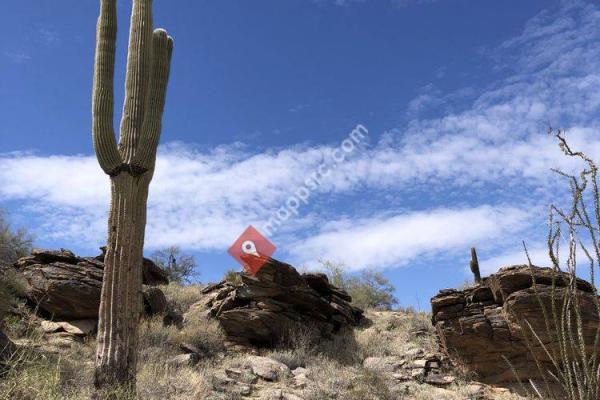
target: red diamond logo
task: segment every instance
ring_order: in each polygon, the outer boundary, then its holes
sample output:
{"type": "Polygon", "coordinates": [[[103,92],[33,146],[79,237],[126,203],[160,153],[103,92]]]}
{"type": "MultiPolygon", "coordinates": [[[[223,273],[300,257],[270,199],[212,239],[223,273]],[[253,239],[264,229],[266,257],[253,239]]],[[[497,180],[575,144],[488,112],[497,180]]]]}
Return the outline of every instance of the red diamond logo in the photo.
{"type": "Polygon", "coordinates": [[[264,265],[269,259],[276,249],[274,245],[252,226],[250,225],[234,243],[227,252],[240,263],[248,273],[254,276],[264,265]]]}

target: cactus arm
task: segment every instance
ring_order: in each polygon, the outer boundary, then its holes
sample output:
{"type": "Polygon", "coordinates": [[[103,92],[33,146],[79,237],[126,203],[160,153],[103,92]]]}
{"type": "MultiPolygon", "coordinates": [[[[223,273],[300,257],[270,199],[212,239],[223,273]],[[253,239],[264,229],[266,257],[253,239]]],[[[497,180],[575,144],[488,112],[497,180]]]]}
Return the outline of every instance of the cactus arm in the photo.
{"type": "Polygon", "coordinates": [[[116,0],[102,0],[100,6],[100,13],[97,26],[97,42],[95,58],[92,104],[93,126],[92,131],[94,147],[99,164],[105,173],[112,175],[119,169],[122,162],[117,148],[113,123],[114,104],[113,83],[117,26],[116,15],[116,0]]]}
{"type": "Polygon", "coordinates": [[[173,39],[167,35],[166,31],[162,29],[156,29],[153,34],[152,64],[149,90],[143,129],[143,134],[139,140],[138,148],[133,161],[132,165],[143,170],[153,170],[156,157],[156,152],[161,133],[162,123],[162,119],[165,103],[167,85],[169,77],[172,52],[173,48],[173,39]]]}
{"type": "Polygon", "coordinates": [[[120,151],[125,164],[131,164],[137,148],[137,144],[142,131],[150,72],[152,43],[152,0],[134,0],[132,12],[128,53],[127,68],[125,90],[126,91],[121,124],[120,151]]]}

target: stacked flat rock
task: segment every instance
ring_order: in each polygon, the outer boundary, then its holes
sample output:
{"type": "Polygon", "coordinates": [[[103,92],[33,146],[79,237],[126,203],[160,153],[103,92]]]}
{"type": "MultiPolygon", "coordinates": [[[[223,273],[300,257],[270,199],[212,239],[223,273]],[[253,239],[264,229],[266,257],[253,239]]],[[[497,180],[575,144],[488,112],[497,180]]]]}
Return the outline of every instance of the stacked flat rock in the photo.
{"type": "MultiPolygon", "coordinates": [[[[90,257],[79,257],[68,250],[43,250],[35,249],[30,256],[24,257],[17,261],[12,267],[24,277],[26,297],[37,307],[55,318],[76,320],[89,318],[94,319],[98,317],[101,290],[104,266],[103,262],[104,256],[90,257]]],[[[149,285],[168,284],[167,273],[148,259],[144,259],[143,267],[143,283],[149,285]]]]}
{"type": "MultiPolygon", "coordinates": [[[[551,351],[557,350],[549,334],[540,301],[551,317],[551,304],[552,284],[554,275],[556,304],[561,305],[569,280],[569,275],[561,272],[554,273],[552,269],[519,265],[502,268],[496,273],[484,279],[481,284],[462,290],[444,289],[431,299],[432,311],[432,320],[444,351],[456,364],[477,375],[480,380],[491,383],[514,382],[516,378],[503,356],[513,365],[522,381],[542,378],[526,342],[529,337],[532,349],[544,370],[552,370],[552,365],[545,352],[531,334],[525,322],[529,323],[535,332],[551,351]]],[[[589,352],[593,351],[593,344],[599,320],[594,303],[593,285],[579,278],[576,283],[580,296],[584,336],[589,352]]],[[[553,330],[553,322],[550,316],[549,321],[553,330]]]]}
{"type": "Polygon", "coordinates": [[[361,310],[351,305],[351,297],[344,291],[330,284],[325,274],[300,274],[290,265],[270,258],[255,276],[241,274],[241,283],[225,281],[206,287],[203,291],[204,298],[192,306],[185,317],[186,323],[198,323],[194,320],[206,318],[218,320],[226,335],[226,345],[231,348],[240,350],[258,347],[269,347],[279,342],[289,329],[302,329],[308,327],[320,333],[323,338],[330,338],[345,327],[355,326],[366,321],[361,310]]]}

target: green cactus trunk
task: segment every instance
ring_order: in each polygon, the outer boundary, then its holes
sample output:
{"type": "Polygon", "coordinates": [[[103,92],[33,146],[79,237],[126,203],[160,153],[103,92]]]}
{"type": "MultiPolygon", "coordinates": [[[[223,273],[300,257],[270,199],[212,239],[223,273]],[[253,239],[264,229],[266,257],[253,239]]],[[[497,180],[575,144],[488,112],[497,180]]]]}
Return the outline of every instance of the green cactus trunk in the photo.
{"type": "Polygon", "coordinates": [[[133,0],[126,83],[125,101],[121,123],[120,141],[117,147],[113,125],[113,87],[116,32],[116,0],[101,0],[97,31],[93,102],[93,135],[95,151],[100,165],[111,181],[111,202],[108,225],[108,238],[99,317],[96,362],[95,385],[101,398],[106,397],[100,393],[113,392],[107,397],[114,397],[120,393],[135,393],[135,381],[138,337],[137,328],[141,312],[142,268],[148,189],[153,175],[164,107],[173,42],[164,30],[158,29],[152,32],[152,0],[133,0]]]}
{"type": "Polygon", "coordinates": [[[145,176],[135,177],[128,174],[122,174],[112,179],[111,186],[113,194],[109,217],[109,230],[100,308],[97,343],[97,359],[95,377],[95,383],[98,388],[113,387],[121,387],[130,392],[134,391],[137,351],[137,327],[142,308],[142,300],[141,296],[142,282],[143,244],[146,213],[146,203],[149,181],[145,176]]]}

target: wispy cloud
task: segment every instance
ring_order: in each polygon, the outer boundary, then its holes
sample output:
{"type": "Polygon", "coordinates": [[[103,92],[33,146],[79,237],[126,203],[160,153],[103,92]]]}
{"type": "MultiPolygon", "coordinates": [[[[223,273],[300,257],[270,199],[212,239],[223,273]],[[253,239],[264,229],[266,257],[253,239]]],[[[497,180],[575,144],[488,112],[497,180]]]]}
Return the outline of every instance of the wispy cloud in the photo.
{"type": "Polygon", "coordinates": [[[311,107],[311,104],[299,104],[290,108],[288,111],[293,112],[298,112],[311,107]]]}
{"type": "Polygon", "coordinates": [[[61,43],[61,39],[57,31],[49,27],[41,27],[39,30],[39,36],[41,43],[47,46],[57,46],[61,43]]]}
{"type": "Polygon", "coordinates": [[[3,55],[13,62],[19,64],[21,64],[31,60],[32,58],[29,54],[23,51],[17,51],[13,52],[9,51],[4,51],[3,55]]]}
{"type": "Polygon", "coordinates": [[[430,257],[441,252],[453,252],[460,251],[476,242],[487,242],[504,238],[509,234],[517,234],[527,227],[528,212],[512,207],[479,206],[474,208],[456,209],[440,209],[412,212],[391,217],[336,221],[328,224],[316,235],[294,245],[290,252],[300,264],[309,265],[319,258],[338,261],[352,269],[392,267],[399,267],[414,262],[415,258],[425,256],[430,257]]]}
{"type": "MultiPolygon", "coordinates": [[[[569,138],[575,148],[584,148],[592,156],[600,160],[600,91],[600,14],[598,6],[579,3],[541,14],[528,23],[521,35],[507,41],[492,53],[508,67],[518,66],[505,78],[480,89],[472,102],[461,110],[425,118],[418,112],[439,94],[429,90],[430,99],[416,98],[412,104],[413,114],[406,126],[393,129],[335,169],[319,188],[320,199],[342,198],[346,203],[362,205],[361,209],[344,215],[327,200],[301,211],[304,217],[291,220],[281,234],[282,246],[292,258],[309,265],[321,257],[346,261],[351,268],[400,266],[428,256],[448,253],[477,244],[485,247],[483,266],[488,272],[517,257],[522,238],[538,244],[547,202],[562,200],[551,167],[575,172],[580,165],[562,155],[553,139],[544,133],[549,124],[567,128],[569,138]],[[393,198],[396,209],[379,200],[393,198]],[[401,202],[412,195],[417,201],[401,202]]],[[[223,251],[249,223],[261,225],[336,146],[298,146],[256,153],[234,144],[209,151],[196,151],[177,143],[161,146],[149,202],[147,245],[149,249],[175,243],[191,249],[223,251]]],[[[29,154],[0,155],[0,200],[21,201],[20,211],[30,216],[39,236],[93,248],[104,240],[109,185],[92,156],[41,156],[29,154]]],[[[450,104],[454,94],[440,94],[450,104]]],[[[534,255],[543,250],[533,245],[534,255]]]]}

